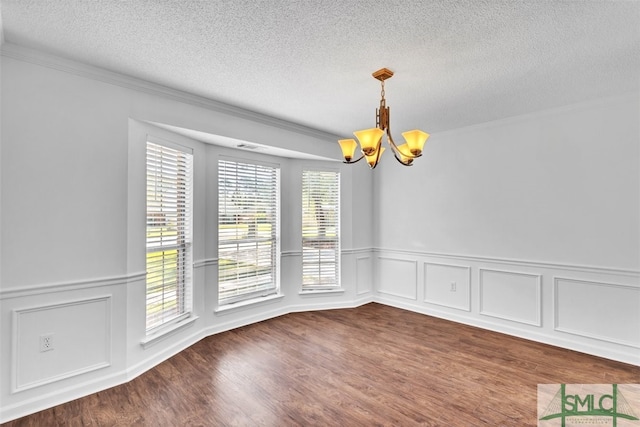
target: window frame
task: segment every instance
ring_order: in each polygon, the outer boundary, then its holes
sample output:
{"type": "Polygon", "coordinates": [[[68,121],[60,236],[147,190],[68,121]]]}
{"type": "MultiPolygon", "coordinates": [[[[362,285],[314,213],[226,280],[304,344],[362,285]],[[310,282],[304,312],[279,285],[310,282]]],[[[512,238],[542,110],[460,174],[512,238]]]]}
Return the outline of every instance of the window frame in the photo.
{"type": "MultiPolygon", "coordinates": [[[[218,307],[225,308],[235,305],[240,306],[249,302],[272,298],[280,295],[280,282],[281,254],[280,250],[281,238],[281,164],[267,162],[258,160],[220,155],[216,164],[217,172],[217,199],[218,203],[217,232],[218,239],[217,244],[218,271],[217,280],[218,290],[217,295],[218,307]],[[247,222],[236,222],[232,224],[247,226],[247,236],[243,239],[223,239],[223,226],[228,225],[229,215],[235,215],[236,221],[240,220],[240,215],[232,213],[226,206],[226,199],[228,192],[222,187],[221,167],[223,163],[228,164],[235,164],[236,174],[240,165],[248,169],[252,168],[266,170],[270,170],[273,174],[272,180],[268,181],[270,194],[272,196],[271,205],[267,208],[272,210],[272,220],[265,222],[271,226],[271,238],[259,237],[259,225],[256,212],[249,212],[256,215],[256,219],[253,223],[247,222]],[[236,244],[255,244],[258,251],[264,243],[270,242],[271,263],[268,267],[271,280],[269,286],[228,296],[221,298],[221,290],[223,283],[221,279],[222,266],[224,262],[223,253],[226,245],[230,246],[234,240],[242,240],[236,244]]],[[[228,251],[235,253],[238,258],[242,249],[238,247],[237,251],[228,251]]],[[[257,263],[265,259],[256,253],[257,263]]],[[[248,283],[247,287],[256,286],[256,283],[248,283]]],[[[225,175],[230,176],[226,171],[225,175]]],[[[259,200],[263,200],[262,196],[259,200]]],[[[237,276],[235,280],[239,280],[237,276]]]]}
{"type": "Polygon", "coordinates": [[[301,266],[302,270],[301,285],[301,293],[333,292],[341,290],[341,242],[342,238],[341,231],[341,222],[342,208],[341,195],[342,175],[340,170],[336,169],[313,167],[303,167],[301,175],[301,242],[302,246],[301,253],[301,266]],[[308,225],[304,218],[311,214],[307,209],[309,200],[305,200],[305,191],[308,190],[305,178],[309,174],[333,174],[336,182],[331,184],[329,190],[335,189],[337,194],[331,195],[331,201],[334,205],[334,209],[330,211],[333,221],[328,223],[323,220],[323,224],[315,224],[316,228],[326,231],[327,228],[333,228],[336,235],[334,239],[330,239],[325,236],[315,236],[305,237],[305,229],[308,225]],[[325,264],[334,264],[334,272],[331,277],[333,281],[328,284],[322,284],[323,279],[322,268],[322,256],[319,252],[317,262],[309,262],[305,261],[305,248],[309,247],[308,243],[312,243],[316,241],[318,245],[329,242],[334,242],[333,255],[333,262],[323,263],[325,264]],[[315,276],[320,283],[305,283],[306,278],[307,266],[312,266],[317,264],[318,274],[319,275],[315,276]]]}
{"type": "MultiPolygon", "coordinates": [[[[193,288],[193,255],[194,175],[194,152],[192,148],[148,135],[145,141],[145,214],[146,219],[145,233],[145,330],[147,337],[163,333],[165,330],[174,328],[176,324],[192,316],[193,304],[192,298],[193,288]],[[184,187],[182,193],[184,205],[180,205],[178,195],[174,206],[167,202],[167,209],[175,209],[175,243],[169,244],[164,244],[162,234],[158,243],[157,239],[150,242],[149,236],[150,230],[150,222],[157,222],[158,214],[167,216],[162,213],[162,208],[150,211],[149,200],[149,181],[150,144],[173,153],[176,157],[184,157],[184,160],[177,160],[177,171],[172,172],[175,176],[176,186],[170,187],[169,191],[174,191],[176,195],[181,193],[180,186],[184,187]],[[165,309],[168,316],[162,315],[160,322],[150,322],[149,309],[150,263],[148,254],[176,250],[176,299],[177,308],[174,315],[169,314],[171,310],[165,309]],[[180,172],[185,174],[179,179],[180,172]]],[[[164,269],[162,289],[163,296],[166,288],[173,287],[164,282],[164,269]]],[[[173,179],[172,175],[164,178],[173,179]]],[[[168,161],[167,168],[172,163],[168,161]]]]}

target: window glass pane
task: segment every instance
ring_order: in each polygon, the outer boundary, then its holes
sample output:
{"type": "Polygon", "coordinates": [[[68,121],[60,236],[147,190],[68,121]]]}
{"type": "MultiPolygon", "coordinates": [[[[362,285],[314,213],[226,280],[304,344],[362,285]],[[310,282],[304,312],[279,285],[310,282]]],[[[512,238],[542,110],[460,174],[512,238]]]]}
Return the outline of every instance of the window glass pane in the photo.
{"type": "Polygon", "coordinates": [[[275,167],[220,160],[218,174],[219,208],[218,241],[219,276],[219,300],[222,304],[244,299],[271,294],[277,292],[277,271],[279,204],[279,169],[275,167]]]}
{"type": "Polygon", "coordinates": [[[146,235],[146,327],[148,331],[162,325],[191,310],[190,292],[191,280],[191,256],[192,239],[191,234],[192,154],[150,142],[147,142],[146,191],[147,218],[146,235]]]}
{"type": "Polygon", "coordinates": [[[302,193],[302,239],[303,251],[302,255],[303,283],[303,289],[309,289],[337,287],[340,283],[339,261],[340,257],[339,223],[340,213],[339,207],[340,191],[340,176],[338,172],[328,171],[313,171],[307,170],[303,172],[302,193]]]}

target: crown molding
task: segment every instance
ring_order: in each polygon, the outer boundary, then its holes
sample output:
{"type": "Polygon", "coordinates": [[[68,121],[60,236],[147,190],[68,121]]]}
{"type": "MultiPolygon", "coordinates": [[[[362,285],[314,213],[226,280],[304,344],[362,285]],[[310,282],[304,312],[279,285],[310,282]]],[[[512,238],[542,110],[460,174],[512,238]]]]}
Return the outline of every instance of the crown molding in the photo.
{"type": "Polygon", "coordinates": [[[609,106],[628,101],[640,102],[640,90],[633,88],[623,93],[617,94],[609,96],[587,100],[517,115],[464,126],[458,128],[448,129],[431,133],[431,138],[435,135],[439,136],[446,136],[486,130],[498,127],[530,122],[540,118],[551,117],[561,114],[586,111],[596,108],[609,106]]]}
{"type": "Polygon", "coordinates": [[[10,58],[60,71],[109,84],[189,104],[217,112],[259,123],[323,140],[335,140],[341,138],[335,134],[242,108],[142,79],[58,56],[12,43],[3,43],[0,48],[0,56],[10,58]]]}

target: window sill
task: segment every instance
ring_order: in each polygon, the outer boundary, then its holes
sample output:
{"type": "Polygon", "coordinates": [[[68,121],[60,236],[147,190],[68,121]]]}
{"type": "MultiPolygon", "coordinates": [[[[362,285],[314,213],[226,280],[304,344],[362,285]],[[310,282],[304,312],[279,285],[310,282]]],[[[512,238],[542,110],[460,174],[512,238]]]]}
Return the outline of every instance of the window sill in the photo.
{"type": "Polygon", "coordinates": [[[146,349],[152,346],[168,337],[189,326],[193,324],[198,318],[198,316],[190,316],[175,323],[146,336],[141,342],[142,347],[146,349]]]}
{"type": "Polygon", "coordinates": [[[341,294],[345,292],[345,288],[333,288],[331,289],[317,289],[303,290],[299,292],[299,295],[306,296],[318,295],[329,294],[341,294]]]}
{"type": "Polygon", "coordinates": [[[270,302],[275,300],[279,300],[284,298],[284,294],[278,293],[270,295],[267,296],[254,298],[233,303],[226,304],[219,307],[213,312],[216,314],[226,314],[234,311],[238,309],[244,308],[262,303],[270,302]]]}

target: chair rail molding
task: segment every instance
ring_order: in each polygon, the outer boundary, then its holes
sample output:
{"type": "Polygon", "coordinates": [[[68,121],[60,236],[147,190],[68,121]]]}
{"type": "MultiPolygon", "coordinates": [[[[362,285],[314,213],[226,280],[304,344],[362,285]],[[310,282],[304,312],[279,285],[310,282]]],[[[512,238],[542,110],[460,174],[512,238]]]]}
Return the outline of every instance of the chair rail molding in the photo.
{"type": "Polygon", "coordinates": [[[132,273],[127,275],[106,277],[66,282],[58,282],[47,284],[41,284],[30,286],[20,287],[16,286],[0,289],[0,300],[14,298],[18,298],[48,293],[59,292],[77,291],[85,289],[123,285],[146,279],[146,271],[132,273]]]}

